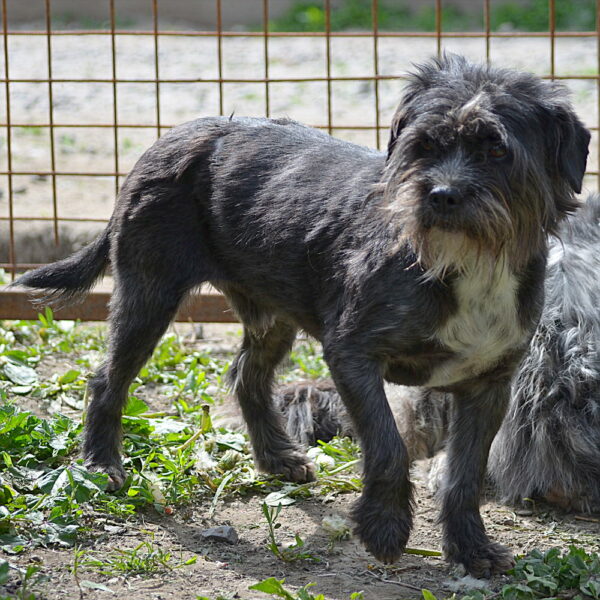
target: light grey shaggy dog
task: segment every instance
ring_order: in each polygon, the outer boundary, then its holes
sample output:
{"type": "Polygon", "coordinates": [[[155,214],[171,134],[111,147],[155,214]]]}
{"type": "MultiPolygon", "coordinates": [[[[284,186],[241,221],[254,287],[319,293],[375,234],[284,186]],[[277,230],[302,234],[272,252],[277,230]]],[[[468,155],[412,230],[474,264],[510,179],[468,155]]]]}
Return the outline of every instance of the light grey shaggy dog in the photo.
{"type": "MultiPolygon", "coordinates": [[[[581,209],[562,226],[559,239],[552,242],[547,269],[544,311],[528,351],[513,381],[511,403],[506,417],[493,443],[487,469],[502,501],[514,504],[525,498],[540,498],[568,509],[583,512],[600,512],[600,196],[591,196],[581,209]]],[[[318,439],[328,440],[334,435],[353,435],[352,425],[332,382],[302,382],[279,389],[278,402],[286,417],[288,432],[304,444],[313,444],[318,439]]],[[[433,456],[444,448],[451,407],[450,394],[388,384],[387,395],[412,460],[433,456]]],[[[433,488],[444,467],[443,454],[433,468],[433,488]]]]}
{"type": "Polygon", "coordinates": [[[547,270],[545,307],[539,324],[513,384],[510,408],[493,445],[488,465],[489,471],[505,501],[515,502],[524,497],[541,496],[564,507],[583,511],[600,510],[600,198],[594,195],[563,229],[562,239],[555,242],[551,249],[547,270]]]}

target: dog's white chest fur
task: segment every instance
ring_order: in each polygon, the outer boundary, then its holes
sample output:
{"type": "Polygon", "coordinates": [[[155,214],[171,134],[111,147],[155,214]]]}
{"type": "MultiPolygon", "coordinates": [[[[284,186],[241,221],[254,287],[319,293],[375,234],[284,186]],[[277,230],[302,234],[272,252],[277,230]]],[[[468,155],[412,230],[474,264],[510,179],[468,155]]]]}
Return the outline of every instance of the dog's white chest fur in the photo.
{"type": "Polygon", "coordinates": [[[486,261],[480,261],[474,268],[468,269],[453,282],[453,291],[459,308],[436,333],[434,338],[455,355],[436,367],[425,386],[432,387],[449,385],[481,374],[495,366],[508,351],[522,345],[525,334],[518,319],[517,300],[518,282],[507,266],[498,265],[494,271],[486,261]]]}

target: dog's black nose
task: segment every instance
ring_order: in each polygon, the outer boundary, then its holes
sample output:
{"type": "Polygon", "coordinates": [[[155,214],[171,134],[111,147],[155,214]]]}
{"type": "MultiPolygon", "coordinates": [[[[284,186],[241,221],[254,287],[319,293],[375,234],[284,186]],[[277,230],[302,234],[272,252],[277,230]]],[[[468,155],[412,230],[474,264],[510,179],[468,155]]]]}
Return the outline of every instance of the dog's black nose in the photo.
{"type": "Polygon", "coordinates": [[[429,201],[434,208],[442,210],[452,210],[458,207],[461,203],[461,199],[459,191],[455,188],[450,186],[436,186],[429,192],[429,201]]]}

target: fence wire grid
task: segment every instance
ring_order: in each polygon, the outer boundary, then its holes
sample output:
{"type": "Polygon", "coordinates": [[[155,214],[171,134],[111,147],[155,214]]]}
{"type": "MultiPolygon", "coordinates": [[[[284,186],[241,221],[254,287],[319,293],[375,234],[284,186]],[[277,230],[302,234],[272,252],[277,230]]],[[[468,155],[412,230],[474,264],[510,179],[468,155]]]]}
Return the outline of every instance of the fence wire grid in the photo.
{"type": "Polygon", "coordinates": [[[548,30],[540,32],[498,31],[491,30],[491,0],[480,1],[481,31],[444,31],[443,0],[432,0],[435,18],[434,31],[384,31],[378,26],[379,0],[371,1],[371,19],[360,31],[332,31],[332,0],[323,0],[324,30],[316,32],[282,32],[270,30],[272,0],[247,0],[255,5],[259,29],[240,32],[223,17],[226,0],[205,0],[213,12],[214,27],[204,31],[171,24],[168,0],[149,0],[143,27],[122,27],[116,0],[103,0],[107,20],[100,26],[71,30],[56,15],[52,0],[37,0],[41,20],[26,28],[11,23],[11,0],[1,0],[2,28],[0,107],[0,266],[11,275],[59,257],[93,236],[109,218],[120,183],[139,155],[168,128],[191,118],[217,114],[297,118],[330,134],[380,148],[386,144],[388,123],[401,91],[404,72],[414,63],[451,49],[477,60],[532,70],[545,78],[561,80],[572,90],[575,107],[594,136],[585,187],[595,190],[600,182],[600,155],[597,150],[600,108],[600,0],[596,4],[595,30],[588,31],[557,31],[556,0],[548,0],[548,30]],[[41,255],[34,252],[39,237],[47,239],[41,255]]]}

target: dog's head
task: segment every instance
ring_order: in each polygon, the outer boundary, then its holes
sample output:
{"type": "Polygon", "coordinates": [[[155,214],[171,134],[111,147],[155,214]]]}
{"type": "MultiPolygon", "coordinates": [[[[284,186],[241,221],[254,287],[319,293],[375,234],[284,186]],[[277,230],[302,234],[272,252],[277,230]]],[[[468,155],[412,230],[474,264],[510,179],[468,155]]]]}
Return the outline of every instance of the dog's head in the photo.
{"type": "Polygon", "coordinates": [[[402,100],[393,119],[386,166],[382,184],[387,204],[402,230],[402,238],[411,245],[425,268],[442,273],[483,254],[497,258],[502,252],[513,266],[526,264],[536,252],[544,251],[547,233],[554,233],[561,219],[578,206],[574,194],[581,191],[590,135],[573,111],[563,87],[530,74],[473,64],[459,56],[447,55],[421,66],[411,75],[402,100]]]}

